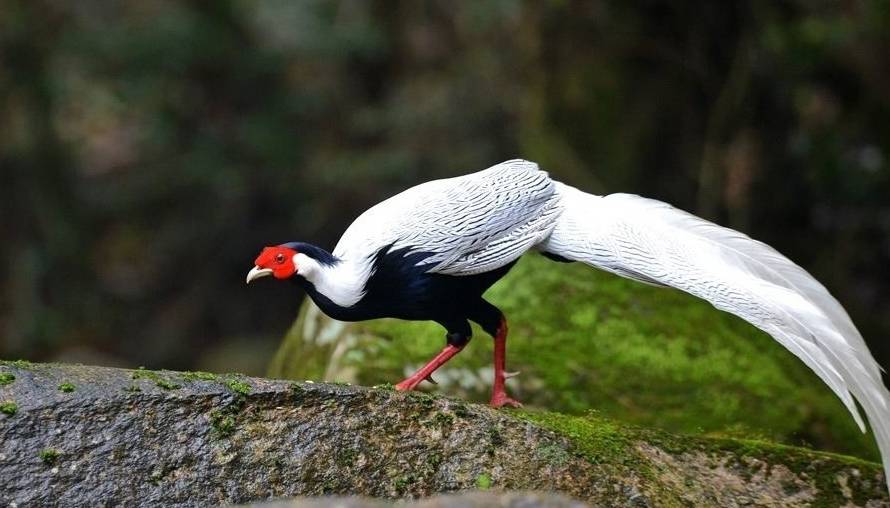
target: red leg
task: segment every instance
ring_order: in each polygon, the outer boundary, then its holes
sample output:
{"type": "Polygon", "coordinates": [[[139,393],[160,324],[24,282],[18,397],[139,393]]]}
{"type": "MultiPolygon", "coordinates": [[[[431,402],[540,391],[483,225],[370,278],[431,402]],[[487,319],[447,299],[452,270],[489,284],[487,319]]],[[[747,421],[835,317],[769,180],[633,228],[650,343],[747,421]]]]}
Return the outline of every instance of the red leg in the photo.
{"type": "Polygon", "coordinates": [[[491,406],[496,407],[508,406],[515,407],[521,407],[521,403],[507,396],[505,389],[505,365],[506,341],[508,330],[506,319],[502,317],[500,324],[494,338],[494,381],[492,397],[490,403],[491,406]]]}
{"type": "Polygon", "coordinates": [[[395,386],[395,389],[401,391],[408,391],[412,390],[424,380],[431,376],[433,372],[463,349],[463,347],[454,346],[449,344],[437,355],[423,367],[406,379],[395,386]]]}

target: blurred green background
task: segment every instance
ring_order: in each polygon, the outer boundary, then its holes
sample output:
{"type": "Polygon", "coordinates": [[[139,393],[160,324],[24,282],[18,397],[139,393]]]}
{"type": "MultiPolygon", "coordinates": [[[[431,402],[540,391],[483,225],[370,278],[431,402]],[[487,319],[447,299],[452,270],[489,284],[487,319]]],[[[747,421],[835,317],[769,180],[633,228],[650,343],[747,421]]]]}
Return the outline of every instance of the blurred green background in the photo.
{"type": "Polygon", "coordinates": [[[331,248],[353,217],[379,200],[420,181],[469,172],[515,156],[536,160],[556,178],[594,192],[632,192],[662,199],[770,243],[812,272],[844,303],[882,363],[890,367],[890,4],[885,0],[833,2],[501,1],[76,1],[0,1],[0,357],[262,373],[303,297],[289,284],[244,285],[244,276],[262,246],[300,239],[331,248]]]}

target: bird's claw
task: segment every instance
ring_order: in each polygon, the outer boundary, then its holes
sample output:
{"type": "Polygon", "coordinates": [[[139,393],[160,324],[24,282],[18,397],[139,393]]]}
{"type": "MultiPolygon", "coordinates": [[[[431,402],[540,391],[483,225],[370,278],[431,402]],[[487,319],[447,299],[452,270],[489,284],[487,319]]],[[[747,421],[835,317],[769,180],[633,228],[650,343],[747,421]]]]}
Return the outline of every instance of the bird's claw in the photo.
{"type": "Polygon", "coordinates": [[[503,375],[504,379],[507,379],[515,377],[519,375],[521,373],[518,371],[514,371],[516,372],[503,372],[503,375]]]}
{"type": "Polygon", "coordinates": [[[490,406],[497,408],[503,407],[505,406],[517,408],[522,407],[521,403],[507,396],[506,393],[501,393],[497,394],[494,394],[490,402],[490,406]]]}
{"type": "MultiPolygon", "coordinates": [[[[420,383],[419,378],[413,376],[406,379],[394,386],[395,391],[411,391],[415,389],[420,383]]],[[[423,380],[427,381],[435,385],[439,384],[432,378],[432,374],[426,376],[423,380]]]]}

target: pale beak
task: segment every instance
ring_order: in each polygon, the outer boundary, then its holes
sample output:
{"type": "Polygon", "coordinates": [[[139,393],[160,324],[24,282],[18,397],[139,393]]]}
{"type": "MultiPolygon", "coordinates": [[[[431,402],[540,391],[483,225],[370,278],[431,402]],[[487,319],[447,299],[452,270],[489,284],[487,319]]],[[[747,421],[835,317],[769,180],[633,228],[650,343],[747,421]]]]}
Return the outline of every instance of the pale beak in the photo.
{"type": "Polygon", "coordinates": [[[246,283],[248,284],[255,279],[270,275],[273,273],[273,270],[268,268],[260,268],[259,266],[255,266],[254,268],[249,271],[246,277],[246,283]]]}

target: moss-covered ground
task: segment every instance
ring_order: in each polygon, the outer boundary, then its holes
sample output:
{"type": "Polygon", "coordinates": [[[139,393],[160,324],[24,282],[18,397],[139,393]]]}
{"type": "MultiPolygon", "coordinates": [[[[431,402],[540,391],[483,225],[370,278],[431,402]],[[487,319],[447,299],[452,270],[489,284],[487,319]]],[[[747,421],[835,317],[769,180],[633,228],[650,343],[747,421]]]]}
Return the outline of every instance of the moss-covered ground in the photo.
{"type": "MultiPolygon", "coordinates": [[[[609,418],[637,425],[690,434],[755,437],[851,454],[873,460],[878,457],[871,435],[862,435],[839,401],[815,375],[770,337],[741,320],[677,290],[651,287],[576,264],[556,264],[537,255],[525,256],[508,276],[485,295],[487,299],[502,309],[509,319],[508,368],[522,373],[507,384],[515,396],[530,406],[577,415],[593,409],[609,418]]],[[[444,344],[444,330],[434,323],[380,320],[343,326],[309,312],[306,306],[285,341],[269,372],[277,377],[350,381],[368,385],[397,381],[435,354],[444,344]]],[[[479,401],[488,400],[492,342],[480,329],[474,327],[474,340],[436,376],[439,386],[424,384],[424,388],[479,401]]]]}
{"type": "MultiPolygon", "coordinates": [[[[845,505],[849,502],[838,487],[839,482],[868,482],[881,475],[881,465],[850,456],[789,446],[762,439],[746,439],[719,437],[677,435],[651,429],[645,429],[609,420],[592,413],[580,416],[572,416],[548,412],[514,411],[512,415],[567,437],[573,443],[574,451],[593,463],[628,467],[643,475],[655,475],[649,469],[650,465],[636,447],[637,442],[653,445],[673,455],[693,453],[733,457],[736,468],[747,469],[750,476],[759,474],[764,461],[771,468],[780,465],[787,467],[792,473],[811,479],[821,495],[815,506],[833,507],[845,505]],[[851,467],[859,472],[855,475],[848,475],[851,467]],[[746,462],[747,458],[756,459],[756,462],[746,462]]],[[[866,500],[855,498],[870,489],[853,484],[854,502],[862,506],[866,500]]]]}

